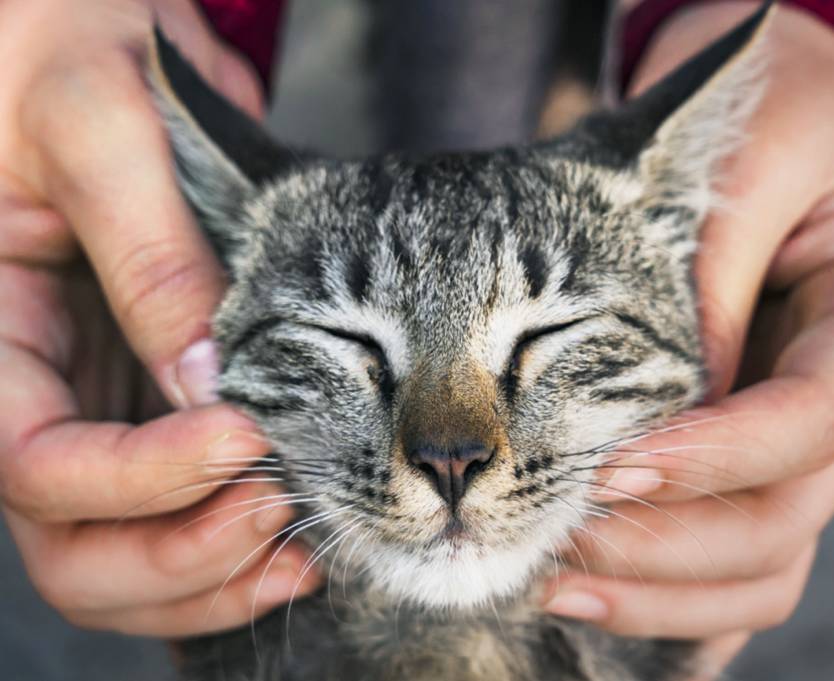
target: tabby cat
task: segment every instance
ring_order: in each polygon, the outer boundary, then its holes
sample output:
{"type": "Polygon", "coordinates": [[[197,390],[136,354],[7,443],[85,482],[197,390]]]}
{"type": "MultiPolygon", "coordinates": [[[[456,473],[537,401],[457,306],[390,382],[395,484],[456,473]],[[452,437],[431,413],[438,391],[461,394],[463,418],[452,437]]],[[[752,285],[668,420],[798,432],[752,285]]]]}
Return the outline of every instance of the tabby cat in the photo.
{"type": "Polygon", "coordinates": [[[541,613],[539,584],[554,570],[553,550],[560,551],[587,515],[598,469],[619,443],[695,403],[703,396],[705,375],[692,270],[698,229],[715,200],[710,190],[716,167],[732,150],[757,102],[760,42],[769,4],[650,90],[616,110],[594,113],[564,136],[524,147],[413,158],[394,154],[351,162],[294,154],[273,143],[258,125],[211,91],[158,31],[151,52],[150,79],[170,136],[182,190],[227,268],[231,284],[213,327],[222,351],[222,396],[255,418],[276,449],[260,466],[274,470],[301,510],[301,521],[274,541],[306,538],[331,587],[267,615],[250,630],[189,642],[185,647],[184,677],[196,681],[668,681],[681,678],[692,661],[692,643],[630,640],[541,613]]]}

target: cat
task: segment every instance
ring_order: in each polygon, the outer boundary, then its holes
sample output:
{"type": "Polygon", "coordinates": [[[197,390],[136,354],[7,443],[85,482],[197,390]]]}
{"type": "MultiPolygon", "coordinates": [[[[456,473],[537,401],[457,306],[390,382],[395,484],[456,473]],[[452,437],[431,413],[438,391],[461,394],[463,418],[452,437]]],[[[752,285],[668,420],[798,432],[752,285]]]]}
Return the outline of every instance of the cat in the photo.
{"type": "Polygon", "coordinates": [[[149,61],[149,79],[169,135],[182,191],[226,268],[231,283],[212,326],[222,352],[221,395],[256,419],[275,451],[259,465],[273,471],[300,511],[300,521],[275,539],[276,550],[291,538],[306,538],[329,585],[240,631],[185,643],[183,677],[193,681],[535,681],[674,681],[693,671],[694,642],[622,639],[589,625],[549,616],[538,605],[543,578],[554,573],[552,550],[562,551],[586,517],[597,474],[618,445],[703,399],[706,379],[692,266],[700,226],[716,200],[712,190],[718,164],[734,150],[762,90],[760,45],[770,2],[637,99],[588,116],[562,137],[515,148],[415,157],[394,154],[356,161],[335,161],[282,149],[256,123],[213,92],[157,29],[149,61]]]}

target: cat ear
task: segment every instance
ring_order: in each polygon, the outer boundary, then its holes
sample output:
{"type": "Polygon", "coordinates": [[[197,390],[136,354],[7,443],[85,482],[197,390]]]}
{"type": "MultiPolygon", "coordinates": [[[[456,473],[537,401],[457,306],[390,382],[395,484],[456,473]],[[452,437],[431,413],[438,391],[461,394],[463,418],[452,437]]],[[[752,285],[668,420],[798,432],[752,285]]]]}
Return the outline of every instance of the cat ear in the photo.
{"type": "Polygon", "coordinates": [[[718,163],[735,150],[764,90],[762,75],[764,30],[774,2],[765,3],[747,19],[638,97],[627,102],[617,112],[590,117],[585,131],[614,151],[623,162],[636,165],[650,198],[667,203],[683,203],[701,213],[708,207],[710,185],[718,163]]]}
{"type": "Polygon", "coordinates": [[[167,130],[174,155],[179,183],[192,208],[221,256],[226,259],[246,241],[245,227],[239,216],[239,209],[245,197],[266,180],[277,177],[292,165],[292,157],[277,146],[258,123],[213,90],[180,54],[157,26],[149,50],[148,75],[153,92],[167,130]]]}

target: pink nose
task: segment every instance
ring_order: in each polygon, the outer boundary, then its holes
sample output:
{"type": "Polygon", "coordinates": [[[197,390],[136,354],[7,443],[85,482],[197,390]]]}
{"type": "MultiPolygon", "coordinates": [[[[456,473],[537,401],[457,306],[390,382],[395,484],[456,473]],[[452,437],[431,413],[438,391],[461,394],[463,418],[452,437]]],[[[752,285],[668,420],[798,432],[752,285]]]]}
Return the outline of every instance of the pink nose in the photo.
{"type": "Polygon", "coordinates": [[[454,447],[439,447],[431,445],[421,445],[411,450],[408,455],[408,461],[416,468],[424,473],[434,485],[440,495],[452,509],[456,508],[467,489],[476,476],[487,467],[495,454],[480,443],[471,443],[454,447]]]}

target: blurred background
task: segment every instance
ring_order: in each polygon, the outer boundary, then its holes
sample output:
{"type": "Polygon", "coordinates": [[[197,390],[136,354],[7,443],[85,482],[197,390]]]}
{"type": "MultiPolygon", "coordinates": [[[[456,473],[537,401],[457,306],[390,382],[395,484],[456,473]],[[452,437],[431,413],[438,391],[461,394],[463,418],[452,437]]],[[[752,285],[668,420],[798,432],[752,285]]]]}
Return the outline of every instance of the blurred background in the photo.
{"type": "MultiPolygon", "coordinates": [[[[563,11],[582,16],[567,16],[550,0],[455,0],[422,0],[418,3],[386,3],[382,0],[295,0],[280,57],[276,102],[269,123],[281,140],[339,155],[359,155],[392,145],[400,147],[472,147],[525,139],[532,133],[561,49],[579,57],[575,63],[559,62],[559,72],[568,80],[582,81],[599,66],[594,52],[601,34],[576,32],[560,37],[553,27],[564,23],[595,20],[589,4],[575,2],[563,11]],[[381,77],[370,78],[367,64],[382,64],[381,77]],[[430,62],[438,67],[421,73],[411,69],[415,64],[430,62]],[[525,45],[530,48],[508,56],[505,45],[525,45]],[[371,23],[369,8],[376,7],[383,24],[371,23]],[[451,50],[458,71],[445,72],[451,50]],[[420,22],[434,22],[435,30],[426,32],[420,22]],[[399,17],[389,16],[394,6],[399,17]]],[[[0,523],[0,681],[171,681],[175,679],[165,646],[157,642],[79,630],[66,624],[41,602],[28,583],[10,538],[0,523]]],[[[796,615],[782,628],[758,635],[725,677],[737,681],[834,681],[834,526],[825,533],[810,584],[796,615]]],[[[575,90],[569,88],[562,102],[576,106],[575,90]]],[[[90,578],[108,579],[105,573],[90,578]]]]}

